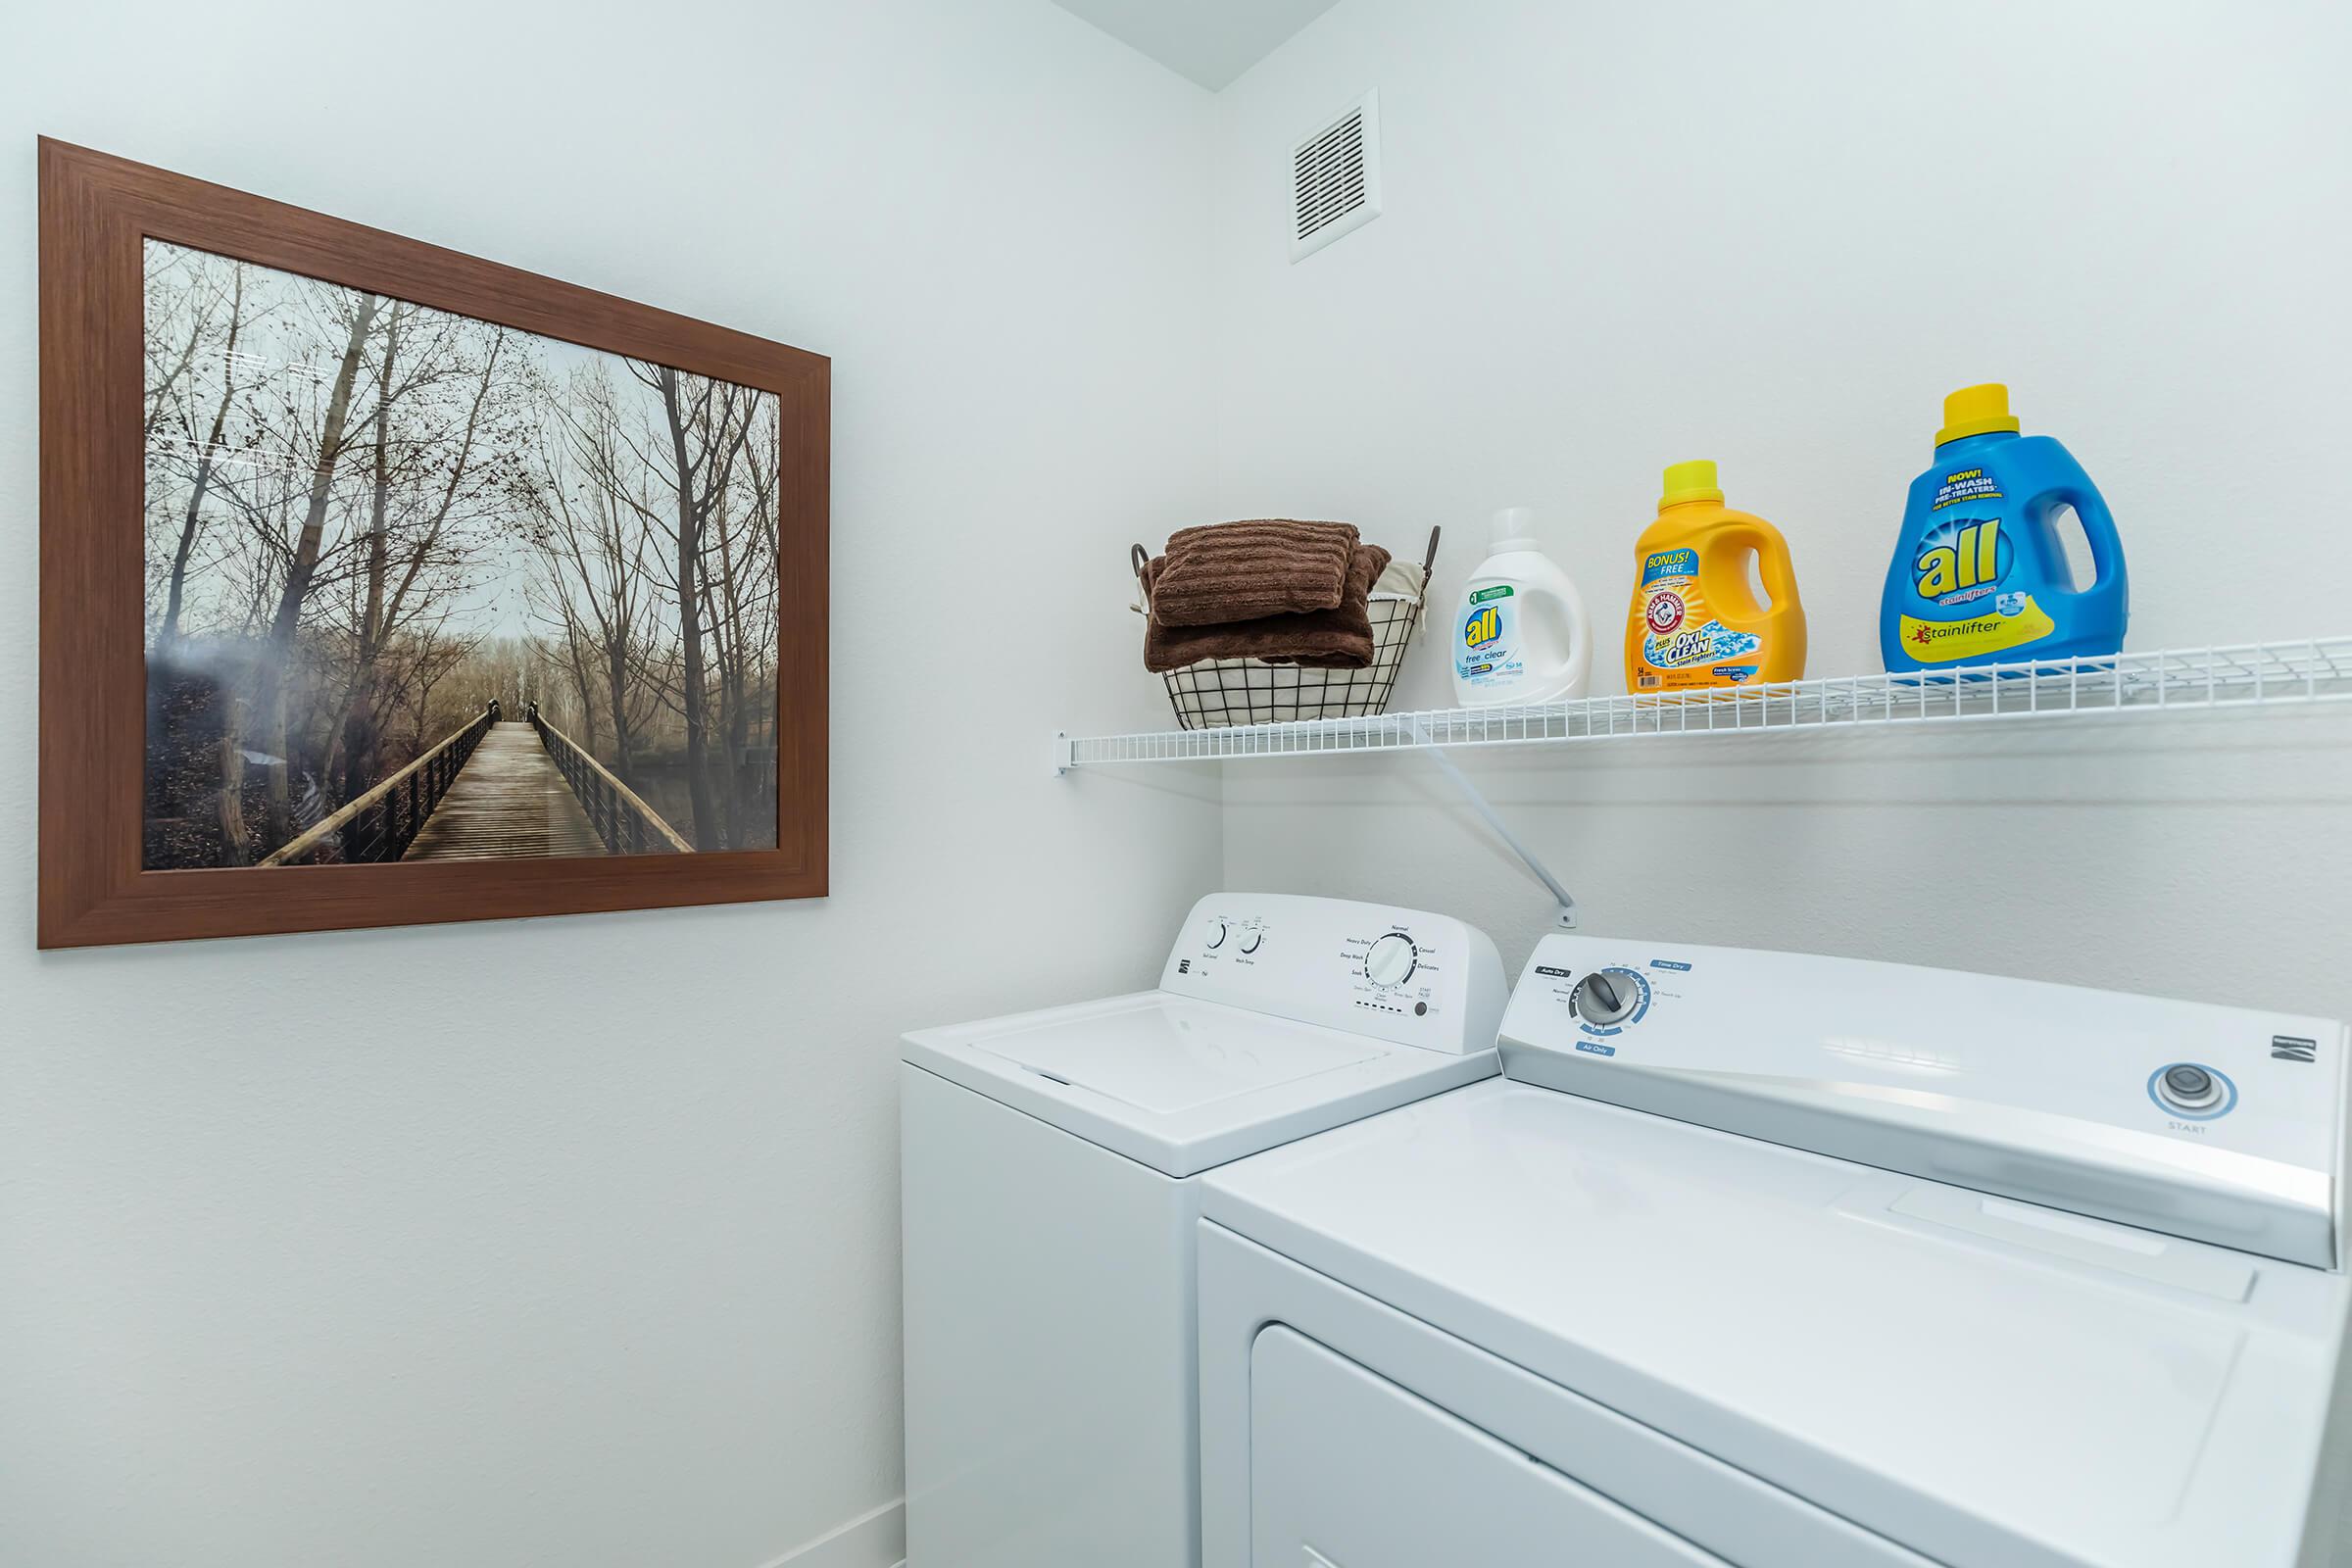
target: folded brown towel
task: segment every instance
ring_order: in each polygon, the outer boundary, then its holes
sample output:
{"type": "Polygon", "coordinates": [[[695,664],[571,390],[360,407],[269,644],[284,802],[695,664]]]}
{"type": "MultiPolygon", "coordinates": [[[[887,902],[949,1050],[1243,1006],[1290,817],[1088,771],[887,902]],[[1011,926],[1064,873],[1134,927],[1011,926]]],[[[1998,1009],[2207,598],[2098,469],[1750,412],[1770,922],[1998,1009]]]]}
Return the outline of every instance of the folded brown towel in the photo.
{"type": "Polygon", "coordinates": [[[1145,582],[1152,609],[1146,628],[1145,661],[1148,670],[1163,673],[1203,660],[1248,658],[1318,668],[1354,669],[1367,667],[1373,660],[1374,644],[1367,604],[1370,587],[1389,564],[1390,554],[1378,546],[1358,545],[1351,553],[1342,603],[1332,609],[1297,613],[1277,613],[1219,625],[1170,626],[1159,617],[1156,582],[1163,563],[1155,560],[1146,567],[1145,582]]]}
{"type": "Polygon", "coordinates": [[[1183,529],[1172,535],[1159,563],[1152,602],[1152,617],[1166,626],[1200,626],[1245,621],[1267,615],[1336,610],[1344,598],[1358,538],[1357,528],[1348,523],[1284,519],[1252,519],[1183,529]]]}

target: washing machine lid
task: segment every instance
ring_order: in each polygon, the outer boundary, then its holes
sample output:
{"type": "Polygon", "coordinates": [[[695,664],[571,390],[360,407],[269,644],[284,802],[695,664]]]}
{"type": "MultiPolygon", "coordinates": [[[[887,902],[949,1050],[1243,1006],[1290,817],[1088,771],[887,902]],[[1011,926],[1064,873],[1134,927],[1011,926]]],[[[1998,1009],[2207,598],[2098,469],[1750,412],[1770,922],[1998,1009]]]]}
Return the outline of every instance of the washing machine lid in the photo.
{"type": "Polygon", "coordinates": [[[1444,1054],[1162,991],[1151,992],[907,1034],[905,1060],[1178,1178],[1496,1073],[1495,1053],[1444,1054]]]}
{"type": "Polygon", "coordinates": [[[1183,998],[1160,997],[1120,1008],[1091,1008],[1078,1017],[1057,1017],[975,1039],[974,1049],[1066,1085],[1078,1087],[1151,1114],[1170,1115],[1372,1059],[1385,1054],[1380,1044],[1358,1036],[1338,1035],[1183,998]]]}
{"type": "MultiPolygon", "coordinates": [[[[1978,1193],[1500,1079],[1256,1156],[1204,1179],[1204,1216],[1362,1293],[1944,1563],[2004,1568],[2285,1568],[2297,1560],[2349,1304],[2346,1276],[1978,1193]]],[[[1410,1386],[1410,1367],[1381,1368],[1410,1386]]]]}

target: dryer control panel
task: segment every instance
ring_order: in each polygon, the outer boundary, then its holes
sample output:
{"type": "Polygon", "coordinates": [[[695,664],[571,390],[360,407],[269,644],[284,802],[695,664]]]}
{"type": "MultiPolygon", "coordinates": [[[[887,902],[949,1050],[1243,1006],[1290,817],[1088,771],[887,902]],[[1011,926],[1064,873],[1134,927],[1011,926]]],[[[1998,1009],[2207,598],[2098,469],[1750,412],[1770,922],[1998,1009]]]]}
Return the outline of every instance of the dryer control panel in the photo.
{"type": "Polygon", "coordinates": [[[1449,916],[1381,905],[1286,895],[1231,893],[1200,900],[1178,933],[1160,980],[1162,990],[1400,1044],[1462,1055],[1493,1049],[1508,991],[1498,953],[1486,933],[1449,916]]]}
{"type": "Polygon", "coordinates": [[[2347,1026],[2336,1021],[1961,972],[1825,956],[1556,935],[1541,941],[1515,988],[1500,1033],[1504,1073],[1512,1078],[1793,1147],[2319,1267],[2339,1267],[2339,1186],[2345,1128],[2347,1026]]]}

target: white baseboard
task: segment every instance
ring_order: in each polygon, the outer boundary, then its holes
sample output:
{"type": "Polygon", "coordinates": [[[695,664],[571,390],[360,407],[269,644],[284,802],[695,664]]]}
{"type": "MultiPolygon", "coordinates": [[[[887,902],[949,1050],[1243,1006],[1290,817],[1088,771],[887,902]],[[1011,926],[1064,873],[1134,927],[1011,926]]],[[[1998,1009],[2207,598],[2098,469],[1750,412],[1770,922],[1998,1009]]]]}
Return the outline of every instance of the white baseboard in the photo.
{"type": "Polygon", "coordinates": [[[904,1499],[893,1499],[786,1553],[763,1568],[905,1568],[906,1533],[904,1499]]]}

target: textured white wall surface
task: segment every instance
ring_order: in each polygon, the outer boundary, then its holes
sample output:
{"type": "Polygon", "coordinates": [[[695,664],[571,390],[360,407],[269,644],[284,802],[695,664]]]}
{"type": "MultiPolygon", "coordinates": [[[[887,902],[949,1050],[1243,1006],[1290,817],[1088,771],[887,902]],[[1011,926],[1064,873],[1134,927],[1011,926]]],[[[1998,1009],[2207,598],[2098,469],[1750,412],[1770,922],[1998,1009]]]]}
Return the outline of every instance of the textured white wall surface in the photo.
{"type": "Polygon", "coordinates": [[[1209,369],[1202,338],[1210,99],[1041,0],[327,7],[232,4],[9,6],[0,125],[0,1560],[13,1568],[504,1565],[756,1568],[877,1507],[885,1513],[804,1559],[835,1568],[884,1563],[900,1474],[894,1043],[902,1029],[1151,984],[1173,918],[1218,875],[1215,784],[1172,775],[1048,782],[1044,736],[1075,711],[1149,724],[1163,700],[1134,672],[1125,543],[1202,516],[1209,369]],[[824,352],[834,357],[832,898],[817,902],[46,955],[32,951],[36,496],[34,133],[56,135],[824,352]]]}
{"type": "MultiPolygon", "coordinates": [[[[2027,429],[2058,434],[2090,468],[2120,519],[2132,571],[2132,647],[2173,647],[2352,631],[2352,535],[2335,518],[2352,310],[2339,260],[2352,246],[2352,102],[2339,91],[2352,13],[2324,4],[1986,4],[1967,11],[1846,0],[1782,7],[1344,0],[1221,95],[1218,172],[1219,476],[1223,511],[1348,516],[1394,543],[1445,523],[1436,636],[1413,653],[1399,706],[1450,706],[1444,626],[1495,506],[1524,502],[1595,612],[1601,691],[1623,690],[1620,649],[1637,532],[1652,517],[1664,463],[1717,458],[1729,499],[1788,531],[1812,627],[1812,674],[1876,671],[1878,598],[1910,478],[1929,464],[1942,393],[1973,380],[2008,380],[2027,429]],[[1386,214],[1295,268],[1285,253],[1286,148],[1321,117],[1372,85],[1381,93],[1386,214]]],[[[2352,723],[2309,715],[2118,728],[1671,742],[1544,751],[1469,764],[1587,906],[1589,929],[1880,956],[2352,1015],[2343,889],[2352,878],[2352,723]]],[[[1516,963],[1542,929],[1548,901],[1415,759],[1227,768],[1227,883],[1391,898],[1485,923],[1516,963]]]]}

